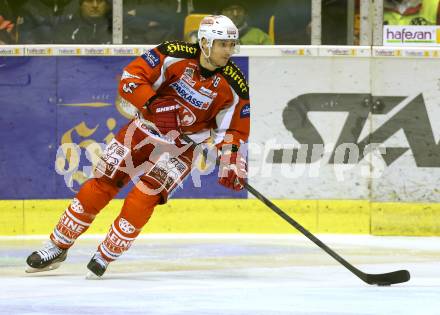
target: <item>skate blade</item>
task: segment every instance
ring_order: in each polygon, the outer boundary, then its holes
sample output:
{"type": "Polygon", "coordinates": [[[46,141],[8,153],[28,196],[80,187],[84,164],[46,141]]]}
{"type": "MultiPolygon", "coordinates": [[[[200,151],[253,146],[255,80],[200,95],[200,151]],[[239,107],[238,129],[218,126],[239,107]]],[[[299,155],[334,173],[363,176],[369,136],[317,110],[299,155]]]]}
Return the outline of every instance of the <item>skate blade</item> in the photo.
{"type": "Polygon", "coordinates": [[[92,272],[90,271],[88,271],[85,278],[88,280],[102,280],[102,277],[98,276],[92,272]]]}
{"type": "Polygon", "coordinates": [[[57,262],[52,264],[51,265],[44,268],[34,268],[30,266],[26,266],[25,271],[27,273],[32,273],[48,271],[54,270],[59,268],[61,264],[61,262],[57,262]]]}

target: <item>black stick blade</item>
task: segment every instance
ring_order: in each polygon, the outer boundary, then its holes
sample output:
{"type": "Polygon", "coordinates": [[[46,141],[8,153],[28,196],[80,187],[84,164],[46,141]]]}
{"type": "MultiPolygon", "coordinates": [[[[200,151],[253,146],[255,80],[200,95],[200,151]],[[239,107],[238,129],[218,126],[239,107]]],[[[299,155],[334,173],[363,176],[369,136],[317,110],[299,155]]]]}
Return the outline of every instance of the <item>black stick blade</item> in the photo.
{"type": "Polygon", "coordinates": [[[375,274],[365,274],[365,278],[364,276],[362,280],[363,280],[367,283],[372,285],[375,284],[381,286],[388,286],[392,284],[396,284],[406,282],[410,280],[410,273],[406,270],[398,270],[400,271],[389,272],[391,273],[375,274]]]}

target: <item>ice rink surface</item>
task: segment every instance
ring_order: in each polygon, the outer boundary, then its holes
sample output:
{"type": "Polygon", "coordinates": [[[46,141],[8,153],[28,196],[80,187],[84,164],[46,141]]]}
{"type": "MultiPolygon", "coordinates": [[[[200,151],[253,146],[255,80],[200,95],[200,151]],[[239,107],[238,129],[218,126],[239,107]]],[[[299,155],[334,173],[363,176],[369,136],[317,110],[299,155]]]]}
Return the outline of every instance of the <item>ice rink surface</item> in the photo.
{"type": "Polygon", "coordinates": [[[25,257],[32,251],[41,247],[42,239],[0,238],[0,314],[111,314],[155,314],[222,315],[263,314],[267,315],[296,314],[329,315],[406,314],[415,315],[440,314],[440,238],[412,237],[385,237],[342,235],[319,235],[320,239],[362,271],[370,273],[380,273],[403,269],[410,270],[412,278],[409,282],[389,287],[370,286],[364,283],[302,235],[146,235],[136,241],[130,250],[117,261],[111,264],[102,280],[85,280],[86,266],[102,236],[85,238],[78,241],[70,251],[66,261],[58,270],[44,273],[24,274],[25,257]]]}

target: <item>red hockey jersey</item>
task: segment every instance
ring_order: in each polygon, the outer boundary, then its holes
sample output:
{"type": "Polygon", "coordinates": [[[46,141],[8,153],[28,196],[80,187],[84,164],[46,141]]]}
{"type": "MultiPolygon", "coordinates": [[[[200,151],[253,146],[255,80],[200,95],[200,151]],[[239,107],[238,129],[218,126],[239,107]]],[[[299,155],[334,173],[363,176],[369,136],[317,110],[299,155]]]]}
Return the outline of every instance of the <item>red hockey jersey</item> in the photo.
{"type": "Polygon", "coordinates": [[[153,95],[157,97],[173,96],[180,103],[179,114],[182,132],[188,135],[195,141],[199,143],[212,136],[216,144],[221,143],[227,135],[231,135],[233,144],[239,145],[248,139],[250,124],[250,114],[249,87],[242,73],[236,65],[231,61],[225,66],[210,73],[208,77],[203,77],[199,60],[201,51],[198,45],[175,41],[173,42],[166,42],[148,51],[129,64],[124,70],[119,87],[120,96],[141,110],[153,95]]]}

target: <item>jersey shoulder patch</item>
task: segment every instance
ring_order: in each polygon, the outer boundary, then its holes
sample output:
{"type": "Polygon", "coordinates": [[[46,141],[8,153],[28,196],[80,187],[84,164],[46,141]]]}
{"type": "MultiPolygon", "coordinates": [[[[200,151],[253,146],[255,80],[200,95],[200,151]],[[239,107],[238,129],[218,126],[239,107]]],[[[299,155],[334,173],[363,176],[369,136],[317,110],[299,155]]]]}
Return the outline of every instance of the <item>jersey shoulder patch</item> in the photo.
{"type": "Polygon", "coordinates": [[[198,44],[194,44],[181,41],[166,41],[158,46],[157,49],[164,55],[179,58],[192,58],[196,57],[198,52],[199,48],[198,44]]]}
{"type": "Polygon", "coordinates": [[[222,73],[225,78],[239,96],[244,99],[249,99],[249,87],[245,78],[243,74],[236,64],[230,60],[227,65],[222,68],[222,73]]]}

